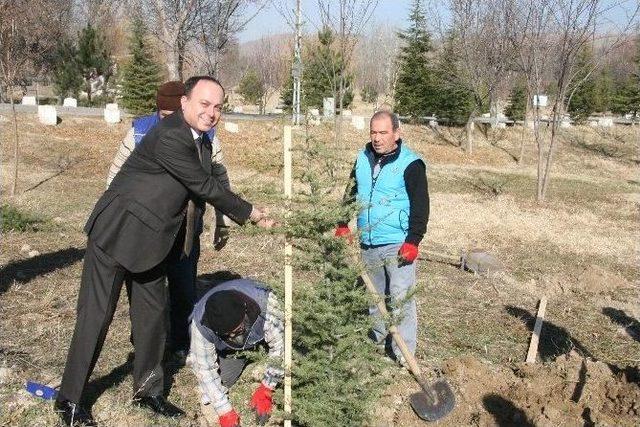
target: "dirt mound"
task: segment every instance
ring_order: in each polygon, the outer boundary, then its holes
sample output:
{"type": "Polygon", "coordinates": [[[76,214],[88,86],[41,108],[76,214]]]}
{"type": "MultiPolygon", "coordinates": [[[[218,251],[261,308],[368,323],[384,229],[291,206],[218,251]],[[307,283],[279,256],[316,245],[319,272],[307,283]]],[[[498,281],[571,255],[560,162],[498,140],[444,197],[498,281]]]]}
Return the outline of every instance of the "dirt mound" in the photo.
{"type": "Polygon", "coordinates": [[[629,286],[627,280],[603,268],[596,265],[592,265],[584,269],[577,279],[577,285],[587,292],[597,294],[613,291],[620,288],[624,288],[629,286]]]}
{"type": "MultiPolygon", "coordinates": [[[[529,365],[523,363],[511,369],[503,366],[492,365],[470,356],[451,359],[443,364],[442,369],[444,375],[456,391],[456,407],[450,415],[437,424],[441,425],[470,425],[489,426],[498,425],[547,426],[564,425],[568,426],[599,425],[636,426],[640,415],[640,384],[638,380],[638,366],[629,367],[623,370],[583,358],[573,353],[557,359],[554,363],[529,365]]],[[[379,414],[374,425],[418,426],[423,424],[412,411],[408,403],[408,394],[418,390],[418,386],[409,387],[407,382],[393,384],[386,398],[390,400],[386,410],[379,414]]]]}

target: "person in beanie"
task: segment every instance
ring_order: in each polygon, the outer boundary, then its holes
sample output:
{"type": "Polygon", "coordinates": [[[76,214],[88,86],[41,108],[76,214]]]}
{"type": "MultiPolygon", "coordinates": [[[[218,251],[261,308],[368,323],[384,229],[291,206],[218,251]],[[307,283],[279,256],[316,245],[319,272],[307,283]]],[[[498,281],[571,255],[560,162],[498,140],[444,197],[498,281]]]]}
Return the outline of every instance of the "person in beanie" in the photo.
{"type": "MultiPolygon", "coordinates": [[[[419,245],[426,231],[429,214],[429,198],[425,162],[401,140],[398,117],[390,111],[377,111],[370,120],[370,142],[359,152],[351,174],[351,181],[345,196],[345,203],[358,202],[361,206],[357,221],[362,258],[368,273],[379,295],[391,299],[390,310],[399,320],[398,329],[412,354],[416,352],[417,314],[415,299],[412,295],[416,280],[416,263],[419,245]]],[[[387,338],[387,330],[375,304],[368,309],[376,319],[372,332],[377,343],[384,344],[387,338]]],[[[347,220],[336,227],[335,236],[352,239],[347,220]]],[[[392,348],[395,358],[403,365],[407,364],[394,342],[392,348]]]]}
{"type": "MultiPolygon", "coordinates": [[[[188,318],[192,311],[195,301],[195,291],[197,272],[197,266],[200,254],[200,241],[199,237],[203,230],[203,222],[204,209],[196,217],[196,230],[193,247],[189,256],[183,256],[178,249],[171,254],[167,267],[167,277],[169,286],[170,312],[170,328],[167,347],[170,352],[182,359],[186,356],[189,350],[189,323],[188,318]]],[[[185,85],[180,81],[170,81],[161,85],[158,89],[156,98],[157,112],[134,119],[132,126],[120,145],[110,167],[107,179],[107,188],[122,166],[137,145],[141,142],[143,137],[166,116],[181,108],[181,98],[185,93],[185,85]]],[[[214,128],[207,133],[211,142],[211,172],[227,189],[231,189],[227,170],[223,163],[221,145],[214,128]]],[[[213,244],[215,250],[220,250],[227,244],[229,233],[228,228],[231,224],[231,220],[216,209],[214,215],[215,227],[213,244]]],[[[130,281],[126,282],[127,295],[130,296],[130,281]]]]}
{"type": "Polygon", "coordinates": [[[261,382],[252,395],[249,404],[255,413],[259,424],[265,424],[272,411],[274,390],[284,376],[283,363],[284,329],[282,312],[276,296],[259,282],[249,279],[236,279],[224,282],[212,288],[199,299],[194,308],[190,329],[191,337],[191,350],[188,361],[197,377],[202,397],[202,406],[205,417],[210,424],[215,425],[215,416],[221,427],[235,427],[240,425],[240,419],[228,397],[228,390],[237,380],[247,363],[237,352],[255,348],[264,342],[268,347],[269,362],[261,382]]]}

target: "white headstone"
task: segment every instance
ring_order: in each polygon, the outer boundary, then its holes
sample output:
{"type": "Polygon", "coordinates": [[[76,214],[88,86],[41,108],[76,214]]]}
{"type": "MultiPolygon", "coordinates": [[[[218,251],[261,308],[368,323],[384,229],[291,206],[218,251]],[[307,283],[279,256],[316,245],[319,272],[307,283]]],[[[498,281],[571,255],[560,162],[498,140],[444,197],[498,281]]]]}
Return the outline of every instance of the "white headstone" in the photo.
{"type": "Polygon", "coordinates": [[[77,99],[73,98],[65,98],[63,101],[63,106],[66,107],[77,107],[77,99]]]}
{"type": "Polygon", "coordinates": [[[281,114],[283,113],[283,109],[281,108],[274,108],[272,112],[274,114],[281,114]]]}
{"type": "Polygon", "coordinates": [[[120,111],[117,103],[106,104],[104,111],[104,120],[108,123],[113,124],[121,122],[121,116],[120,111]]]}
{"type": "Polygon", "coordinates": [[[598,121],[596,120],[591,120],[587,123],[591,126],[598,126],[598,121]]]}
{"type": "Polygon", "coordinates": [[[613,118],[609,117],[602,117],[598,119],[598,125],[601,127],[611,127],[614,125],[613,122],[613,118]]]}
{"type": "Polygon", "coordinates": [[[365,129],[365,125],[366,125],[364,117],[360,116],[352,116],[351,120],[352,126],[359,130],[361,130],[365,129]]]}
{"type": "Polygon", "coordinates": [[[527,127],[530,129],[534,129],[534,125],[535,125],[533,120],[529,120],[528,122],[527,120],[527,127]]]}
{"type": "Polygon", "coordinates": [[[36,105],[36,100],[35,96],[24,96],[22,99],[22,105],[36,105]]]}
{"type": "Polygon", "coordinates": [[[438,123],[437,120],[429,120],[428,125],[429,127],[434,128],[438,127],[438,123]]]}
{"type": "Polygon", "coordinates": [[[39,105],[38,108],[38,118],[41,123],[47,125],[57,125],[57,115],[55,106],[47,105],[39,105]]]}
{"type": "Polygon", "coordinates": [[[533,104],[534,106],[545,107],[547,106],[548,98],[546,95],[534,95],[533,98],[533,104]]]}
{"type": "Polygon", "coordinates": [[[568,120],[561,120],[560,123],[560,127],[563,128],[567,128],[571,127],[571,122],[568,120]]]}
{"type": "Polygon", "coordinates": [[[318,126],[321,123],[319,118],[315,117],[311,117],[308,121],[310,125],[314,126],[318,126]]]}
{"type": "Polygon", "coordinates": [[[351,117],[352,115],[352,111],[347,109],[343,109],[345,110],[342,110],[342,115],[345,117],[351,117]]]}
{"type": "Polygon", "coordinates": [[[231,133],[237,133],[239,132],[239,128],[238,124],[230,122],[224,122],[224,126],[225,130],[231,133]]]}
{"type": "Polygon", "coordinates": [[[243,107],[241,106],[234,106],[232,111],[235,113],[242,113],[243,111],[243,107]]]}
{"type": "Polygon", "coordinates": [[[488,118],[490,117],[490,113],[484,113],[480,116],[484,118],[488,118]]]}
{"type": "Polygon", "coordinates": [[[320,113],[319,109],[314,108],[309,110],[309,114],[312,116],[317,117],[321,114],[320,113]]]}
{"type": "Polygon", "coordinates": [[[326,118],[333,117],[335,114],[335,101],[333,97],[323,98],[323,113],[324,117],[328,117],[326,118]]]}

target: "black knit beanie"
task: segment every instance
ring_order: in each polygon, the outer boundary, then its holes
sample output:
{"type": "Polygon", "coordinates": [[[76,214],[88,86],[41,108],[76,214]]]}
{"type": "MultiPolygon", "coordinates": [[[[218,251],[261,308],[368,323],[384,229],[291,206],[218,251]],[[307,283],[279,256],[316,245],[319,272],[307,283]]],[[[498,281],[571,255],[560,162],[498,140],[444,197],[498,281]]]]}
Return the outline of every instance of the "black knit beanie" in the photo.
{"type": "Polygon", "coordinates": [[[247,305],[244,299],[240,296],[238,292],[230,290],[226,290],[215,293],[206,301],[205,310],[202,320],[203,324],[220,336],[227,334],[237,328],[243,320],[247,310],[247,305]]]}

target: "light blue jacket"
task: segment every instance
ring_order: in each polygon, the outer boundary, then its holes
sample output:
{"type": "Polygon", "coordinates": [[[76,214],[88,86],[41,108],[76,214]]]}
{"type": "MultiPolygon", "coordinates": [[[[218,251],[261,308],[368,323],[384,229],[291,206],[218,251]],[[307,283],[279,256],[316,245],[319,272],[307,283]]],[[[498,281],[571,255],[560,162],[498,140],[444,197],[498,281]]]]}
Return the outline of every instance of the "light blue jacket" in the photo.
{"type": "Polygon", "coordinates": [[[394,159],[382,163],[378,176],[374,178],[375,164],[383,159],[383,157],[376,159],[373,150],[369,148],[360,151],[357,157],[355,169],[357,188],[357,200],[363,207],[359,213],[357,220],[357,224],[360,235],[361,243],[365,245],[379,245],[405,242],[408,233],[409,223],[410,203],[405,184],[404,173],[409,164],[421,158],[405,145],[399,144],[398,153],[393,153],[394,159]]]}

